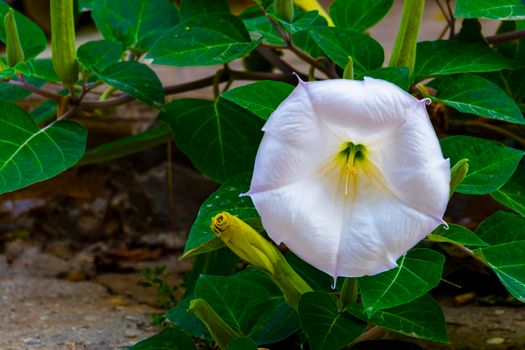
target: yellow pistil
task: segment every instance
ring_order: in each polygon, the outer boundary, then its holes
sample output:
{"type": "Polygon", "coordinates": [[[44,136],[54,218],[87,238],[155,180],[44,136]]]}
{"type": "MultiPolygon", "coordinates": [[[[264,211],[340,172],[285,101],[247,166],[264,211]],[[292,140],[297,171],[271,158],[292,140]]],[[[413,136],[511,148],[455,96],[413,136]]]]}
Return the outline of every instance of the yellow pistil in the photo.
{"type": "Polygon", "coordinates": [[[355,194],[356,188],[357,176],[359,173],[359,167],[360,163],[364,162],[366,157],[366,149],[364,145],[358,144],[357,145],[351,142],[346,142],[336,156],[336,161],[341,164],[345,172],[345,189],[344,194],[348,197],[349,191],[350,182],[352,182],[352,193],[355,194]]]}

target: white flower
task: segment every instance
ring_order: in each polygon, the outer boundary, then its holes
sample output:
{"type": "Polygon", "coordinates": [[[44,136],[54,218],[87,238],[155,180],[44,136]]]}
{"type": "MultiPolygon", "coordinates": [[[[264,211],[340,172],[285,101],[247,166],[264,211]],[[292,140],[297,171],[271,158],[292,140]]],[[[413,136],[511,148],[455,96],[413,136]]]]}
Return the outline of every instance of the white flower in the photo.
{"type": "Polygon", "coordinates": [[[263,129],[265,133],[258,151],[249,195],[262,218],[262,223],[270,237],[279,245],[282,241],[297,255],[310,264],[332,276],[356,277],[376,274],[396,266],[396,260],[440,224],[448,202],[450,177],[449,160],[444,159],[435,133],[429,120],[424,101],[420,101],[389,82],[365,77],[365,81],[333,80],[301,83],[270,117],[263,129]]]}

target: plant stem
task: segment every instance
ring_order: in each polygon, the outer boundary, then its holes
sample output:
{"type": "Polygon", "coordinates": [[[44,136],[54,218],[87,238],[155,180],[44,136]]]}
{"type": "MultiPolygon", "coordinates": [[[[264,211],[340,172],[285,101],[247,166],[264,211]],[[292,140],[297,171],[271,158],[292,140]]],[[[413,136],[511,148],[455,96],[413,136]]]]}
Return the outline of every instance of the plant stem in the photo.
{"type": "MultiPolygon", "coordinates": [[[[250,72],[229,70],[218,77],[218,82],[224,82],[231,79],[242,80],[276,80],[291,83],[295,83],[295,79],[293,75],[261,72],[250,72]]],[[[171,95],[180,93],[199,89],[213,85],[217,75],[213,75],[205,78],[186,83],[171,86],[167,86],[163,89],[166,95],[171,95]]],[[[82,101],[78,104],[82,108],[92,109],[103,108],[110,108],[133,101],[135,97],[125,94],[105,101],[82,101]]]]}
{"type": "Polygon", "coordinates": [[[57,94],[41,89],[30,84],[26,82],[23,78],[24,77],[20,77],[20,80],[11,80],[7,83],[14,86],[17,86],[34,93],[52,100],[59,101],[61,100],[61,96],[57,94]]]}
{"type": "Polygon", "coordinates": [[[493,131],[510,138],[514,140],[519,143],[522,147],[525,147],[525,138],[522,137],[513,132],[510,131],[502,127],[479,121],[468,121],[463,124],[468,127],[469,126],[477,127],[493,131]]]}
{"type": "Polygon", "coordinates": [[[491,36],[486,37],[487,42],[492,44],[515,40],[516,39],[524,38],[525,36],[525,30],[518,30],[520,31],[509,32],[491,36]]]}

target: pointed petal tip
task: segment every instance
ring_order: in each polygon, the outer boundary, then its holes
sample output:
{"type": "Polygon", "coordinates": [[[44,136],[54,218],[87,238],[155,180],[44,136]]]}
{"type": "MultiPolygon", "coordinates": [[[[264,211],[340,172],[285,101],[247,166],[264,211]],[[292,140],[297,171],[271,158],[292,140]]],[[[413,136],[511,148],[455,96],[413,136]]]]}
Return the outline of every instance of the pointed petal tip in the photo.
{"type": "Polygon", "coordinates": [[[297,78],[299,85],[301,85],[305,83],[301,78],[298,73],[294,72],[292,74],[297,78]]]}
{"type": "Polygon", "coordinates": [[[427,97],[428,98],[424,98],[418,101],[420,103],[424,103],[426,105],[430,105],[432,103],[431,99],[427,97]]]}

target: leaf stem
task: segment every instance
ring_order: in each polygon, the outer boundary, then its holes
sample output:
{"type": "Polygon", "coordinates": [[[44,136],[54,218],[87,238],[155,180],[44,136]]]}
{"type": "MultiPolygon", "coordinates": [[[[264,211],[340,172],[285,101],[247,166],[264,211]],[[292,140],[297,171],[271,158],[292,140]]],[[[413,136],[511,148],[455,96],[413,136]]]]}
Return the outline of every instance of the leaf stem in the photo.
{"type": "Polygon", "coordinates": [[[519,143],[522,147],[525,147],[525,138],[522,137],[513,132],[510,131],[502,127],[479,121],[468,121],[463,124],[467,127],[470,126],[477,127],[493,131],[510,138],[514,140],[519,143]]]}

